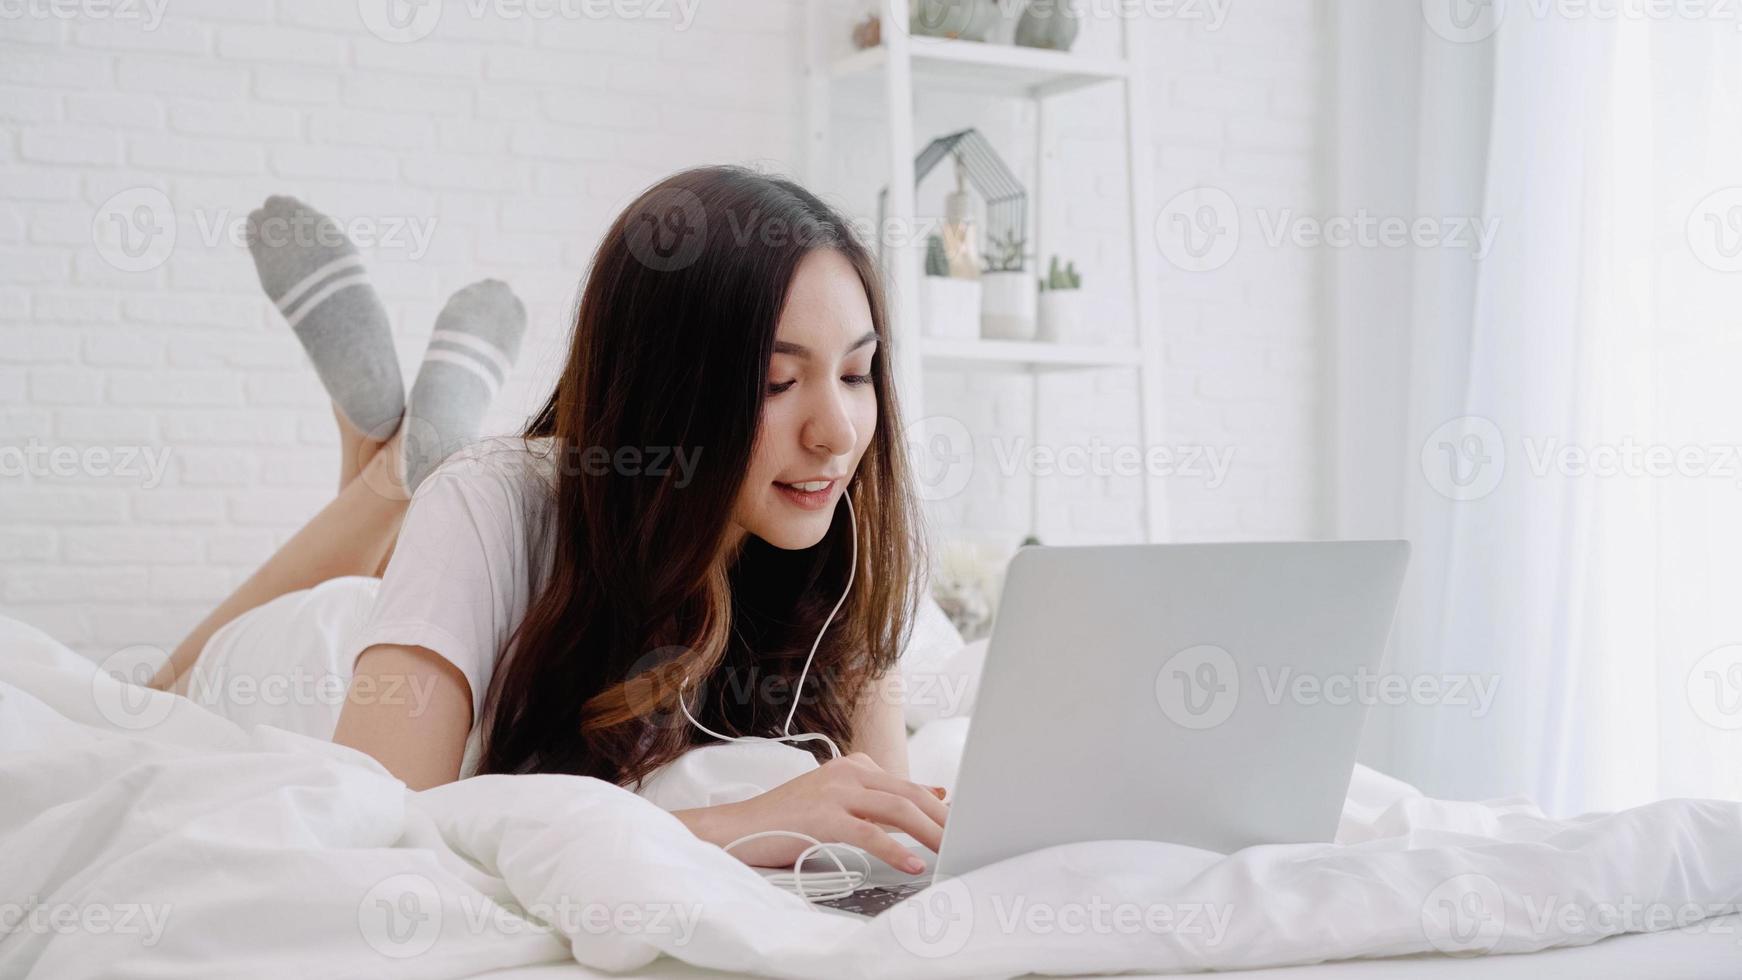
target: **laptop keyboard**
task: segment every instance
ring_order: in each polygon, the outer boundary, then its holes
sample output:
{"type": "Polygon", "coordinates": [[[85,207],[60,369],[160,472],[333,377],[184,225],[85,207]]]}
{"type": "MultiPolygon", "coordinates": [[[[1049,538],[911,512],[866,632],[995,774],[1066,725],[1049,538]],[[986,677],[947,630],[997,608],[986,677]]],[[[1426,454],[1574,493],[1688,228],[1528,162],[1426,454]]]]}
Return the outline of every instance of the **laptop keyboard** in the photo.
{"type": "Polygon", "coordinates": [[[874,917],[929,886],[929,882],[916,882],[887,886],[878,886],[859,890],[848,896],[817,902],[817,904],[866,916],[874,917]]]}

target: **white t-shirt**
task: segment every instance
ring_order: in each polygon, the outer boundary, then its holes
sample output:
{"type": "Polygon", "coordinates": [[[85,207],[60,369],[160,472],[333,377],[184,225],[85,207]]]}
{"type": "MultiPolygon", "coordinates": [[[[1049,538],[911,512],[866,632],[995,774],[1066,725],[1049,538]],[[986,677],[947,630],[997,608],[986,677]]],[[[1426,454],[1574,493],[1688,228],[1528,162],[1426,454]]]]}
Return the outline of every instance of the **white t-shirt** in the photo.
{"type": "Polygon", "coordinates": [[[370,614],[347,646],[347,663],[373,644],[426,647],[459,669],[471,688],[473,727],[461,776],[474,772],[482,703],[509,638],[550,575],[555,554],[555,463],[548,440],[531,440],[531,449],[517,436],[489,438],[460,450],[434,470],[414,493],[370,614]]]}

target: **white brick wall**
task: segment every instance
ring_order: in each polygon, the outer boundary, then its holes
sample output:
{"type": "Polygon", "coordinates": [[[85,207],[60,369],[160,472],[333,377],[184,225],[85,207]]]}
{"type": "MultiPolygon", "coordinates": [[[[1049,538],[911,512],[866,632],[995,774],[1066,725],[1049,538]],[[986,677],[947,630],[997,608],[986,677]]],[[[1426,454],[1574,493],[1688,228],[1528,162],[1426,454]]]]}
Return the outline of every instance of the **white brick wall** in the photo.
{"type": "Polygon", "coordinates": [[[1157,20],[1150,35],[1153,135],[1156,146],[1155,204],[1159,207],[1180,191],[1207,185],[1225,190],[1241,209],[1241,246],[1226,266],[1196,273],[1158,262],[1167,393],[1167,443],[1222,447],[1235,455],[1225,483],[1212,490],[1203,479],[1170,482],[1175,536],[1186,539],[1281,539],[1318,536],[1325,531],[1320,465],[1326,393],[1320,357],[1323,326],[1320,308],[1322,253],[1269,249],[1256,228],[1255,210],[1287,208],[1305,216],[1323,213],[1321,141],[1328,122],[1324,59],[1329,43],[1318,0],[1265,0],[1226,4],[1226,21],[1214,31],[1192,20],[1157,20]]]}
{"type": "Polygon", "coordinates": [[[393,45],[364,32],[356,0],[168,0],[161,25],[35,15],[0,18],[0,446],[143,448],[170,455],[160,486],[139,478],[44,472],[0,478],[0,610],[39,625],[89,654],[143,642],[168,647],[331,496],[338,462],[334,427],[319,383],[287,328],[262,299],[245,249],[205,240],[208,227],[239,220],[271,192],[290,191],[341,217],[435,221],[428,253],[414,262],[406,248],[365,248],[365,258],[391,313],[408,384],[441,301],[456,288],[486,275],[507,279],[527,301],[533,324],[520,365],[488,418],[488,428],[510,430],[543,398],[560,359],[566,318],[580,272],[608,221],[636,189],[687,164],[733,161],[792,171],[801,65],[796,4],[770,0],[747,12],[704,2],[688,29],[632,20],[474,20],[453,3],[427,40],[393,45]],[[175,248],[164,265],[139,273],[107,264],[92,241],[92,219],[111,194],[140,186],[165,191],[177,214],[175,248]]]}
{"type": "MultiPolygon", "coordinates": [[[[558,366],[574,287],[605,225],[634,190],[684,165],[742,161],[796,174],[802,127],[802,27],[797,0],[700,2],[688,31],[648,21],[472,19],[452,3],[429,38],[393,45],[361,30],[356,0],[170,0],[156,30],[110,19],[0,18],[0,445],[168,453],[160,485],[138,476],[39,471],[0,478],[0,610],[38,625],[90,655],[141,642],[167,647],[330,497],[338,460],[325,396],[291,335],[261,297],[247,255],[222,233],[269,193],[292,192],[341,217],[435,222],[426,255],[387,245],[363,250],[391,315],[408,384],[437,309],[451,291],[482,276],[507,278],[527,301],[533,324],[521,363],[486,423],[508,431],[542,399],[558,366]],[[176,213],[174,251],[145,272],[115,268],[93,242],[93,222],[112,195],[140,187],[164,192],[176,213]]],[[[1248,249],[1217,273],[1185,274],[1157,263],[1167,336],[1168,442],[1233,446],[1238,459],[1224,487],[1179,484],[1174,513],[1181,537],[1295,537],[1319,530],[1317,259],[1248,249]]],[[[1156,202],[1201,182],[1309,212],[1316,206],[1321,31],[1313,0],[1266,0],[1263,11],[1234,5],[1219,31],[1181,20],[1151,23],[1156,202]]],[[[1124,191],[1114,109],[1090,96],[1072,102],[1056,153],[1084,173],[1050,199],[1047,221],[1093,281],[1110,287],[1128,274],[1117,235],[1124,191]]],[[[1132,441],[1135,391],[1128,376],[1107,372],[1049,378],[1039,442],[1132,441]]],[[[1134,482],[1051,479],[1039,486],[1049,540],[1133,538],[1140,499],[1134,482]]],[[[1020,377],[936,375],[929,384],[930,410],[956,413],[986,434],[1027,435],[1031,407],[1020,377]]],[[[985,474],[937,516],[941,527],[1011,545],[1027,526],[1028,485],[985,474]]],[[[938,127],[963,114],[1015,139],[1022,111],[939,101],[921,121],[938,127]]]]}

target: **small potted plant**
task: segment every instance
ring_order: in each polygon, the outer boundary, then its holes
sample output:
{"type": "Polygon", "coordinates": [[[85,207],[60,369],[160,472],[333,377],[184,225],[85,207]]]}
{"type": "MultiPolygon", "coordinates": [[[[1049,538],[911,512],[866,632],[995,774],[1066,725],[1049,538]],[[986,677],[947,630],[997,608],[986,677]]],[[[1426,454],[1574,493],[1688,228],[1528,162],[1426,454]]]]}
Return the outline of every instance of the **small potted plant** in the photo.
{"type": "Polygon", "coordinates": [[[1038,302],[1038,340],[1066,343],[1097,342],[1104,338],[1089,336],[1082,300],[1081,278],[1073,262],[1068,262],[1061,266],[1059,257],[1055,255],[1051,259],[1047,275],[1040,278],[1038,302]]]}
{"type": "Polygon", "coordinates": [[[942,238],[935,234],[928,236],[925,263],[925,274],[921,283],[921,327],[926,336],[956,339],[971,339],[976,336],[981,318],[981,285],[978,279],[951,277],[949,260],[942,238]]]}
{"type": "Polygon", "coordinates": [[[993,236],[990,242],[981,279],[983,286],[982,309],[982,336],[993,339],[1031,340],[1035,338],[1037,293],[1034,283],[1025,270],[1024,240],[1014,231],[1003,237],[993,236]]]}

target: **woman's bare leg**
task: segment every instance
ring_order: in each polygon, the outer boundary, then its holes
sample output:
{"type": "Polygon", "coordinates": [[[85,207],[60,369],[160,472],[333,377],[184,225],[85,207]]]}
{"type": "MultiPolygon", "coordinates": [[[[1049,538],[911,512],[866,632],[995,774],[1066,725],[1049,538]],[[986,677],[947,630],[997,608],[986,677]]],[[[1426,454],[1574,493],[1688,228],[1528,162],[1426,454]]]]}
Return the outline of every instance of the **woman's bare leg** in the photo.
{"type": "Polygon", "coordinates": [[[407,504],[401,434],[381,438],[404,418],[404,392],[385,309],[365,278],[356,249],[333,220],[294,198],[273,196],[247,218],[247,241],[262,287],[296,333],[333,400],[333,411],[340,435],[341,461],[337,496],[193,629],[149,683],[154,688],[185,692],[195,660],[212,634],[241,614],[278,597],[342,575],[378,575],[393,547],[407,504]],[[285,227],[311,224],[322,233],[316,244],[282,235],[285,227]],[[361,428],[351,422],[352,417],[370,420],[361,428]]]}
{"type": "Polygon", "coordinates": [[[193,629],[151,681],[149,687],[185,693],[193,664],[213,633],[239,615],[284,594],[311,587],[331,578],[354,575],[379,575],[390,555],[408,504],[399,435],[385,443],[358,442],[356,452],[369,454],[353,478],[343,486],[336,498],[312,518],[233,593],[193,629]]]}
{"type": "Polygon", "coordinates": [[[339,433],[341,452],[341,463],[338,486],[340,492],[360,474],[363,468],[388,441],[373,439],[356,428],[335,404],[332,409],[339,433]]]}

